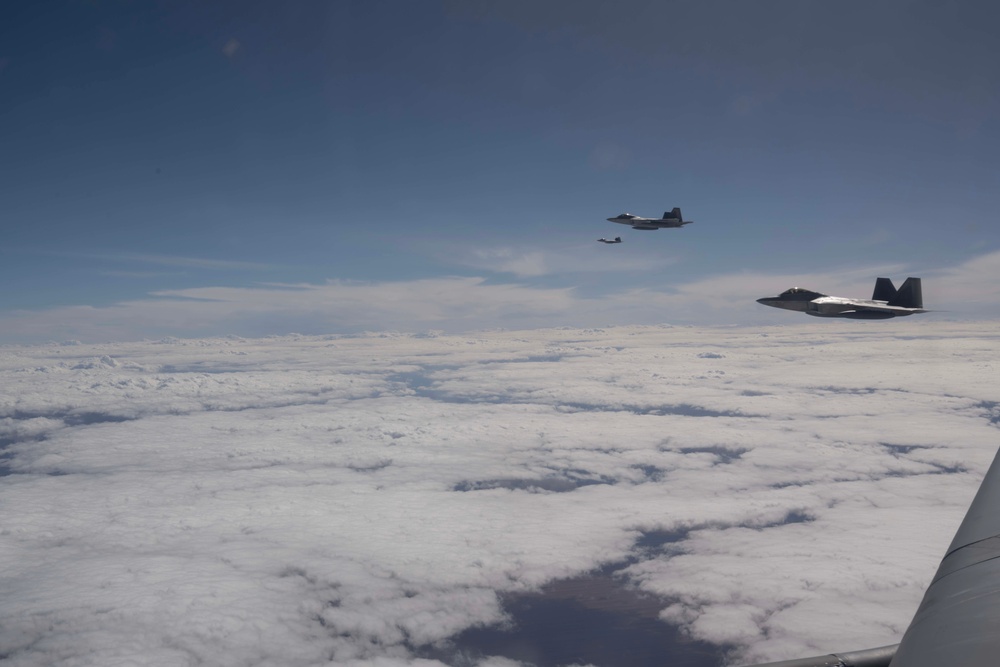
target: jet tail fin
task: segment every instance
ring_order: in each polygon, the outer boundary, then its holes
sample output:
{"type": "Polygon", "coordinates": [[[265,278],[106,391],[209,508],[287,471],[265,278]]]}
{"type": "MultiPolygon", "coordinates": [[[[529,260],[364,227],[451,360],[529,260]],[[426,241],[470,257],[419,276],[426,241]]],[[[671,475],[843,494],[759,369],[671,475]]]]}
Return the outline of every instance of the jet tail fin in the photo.
{"type": "Polygon", "coordinates": [[[908,277],[896,292],[893,298],[888,300],[888,305],[919,309],[923,308],[922,290],[921,279],[913,277],[908,277]]]}
{"type": "Polygon", "coordinates": [[[679,207],[675,207],[669,212],[665,212],[663,215],[663,219],[675,219],[679,221],[684,221],[681,214],[681,210],[679,207]]]}
{"type": "Polygon", "coordinates": [[[896,298],[898,292],[889,278],[878,277],[877,279],[872,297],[872,300],[889,302],[896,298]]]}

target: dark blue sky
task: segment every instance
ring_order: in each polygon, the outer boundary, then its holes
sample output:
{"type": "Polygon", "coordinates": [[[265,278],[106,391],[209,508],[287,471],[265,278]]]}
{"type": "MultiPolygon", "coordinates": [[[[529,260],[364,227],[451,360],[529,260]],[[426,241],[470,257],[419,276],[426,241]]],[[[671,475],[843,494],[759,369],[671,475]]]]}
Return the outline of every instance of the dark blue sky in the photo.
{"type": "Polygon", "coordinates": [[[794,0],[747,2],[142,2],[21,3],[0,9],[0,222],[3,230],[0,311],[75,305],[104,306],[157,292],[218,286],[254,288],[262,283],[393,282],[464,276],[540,288],[574,288],[576,294],[598,299],[635,286],[672,285],[740,272],[824,275],[884,267],[921,275],[952,272],[1000,249],[997,227],[1000,52],[992,32],[1000,13],[990,2],[907,2],[835,3],[794,0]],[[603,221],[623,211],[656,216],[677,205],[698,223],[681,230],[641,234],[603,221]],[[621,248],[595,248],[593,238],[624,235],[621,248]],[[527,257],[535,269],[510,269],[527,257]]]}

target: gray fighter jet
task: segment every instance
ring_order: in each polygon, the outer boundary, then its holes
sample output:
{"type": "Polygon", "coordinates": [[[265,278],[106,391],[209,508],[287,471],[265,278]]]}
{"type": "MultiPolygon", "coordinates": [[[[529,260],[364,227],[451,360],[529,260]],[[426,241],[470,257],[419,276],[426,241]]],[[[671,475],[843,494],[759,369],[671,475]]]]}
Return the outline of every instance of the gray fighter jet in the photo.
{"type": "Polygon", "coordinates": [[[826,295],[797,287],[792,288],[775,297],[760,298],[756,301],[764,305],[796,311],[819,317],[835,317],[857,319],[884,319],[926,312],[923,308],[921,282],[920,278],[909,277],[897,290],[889,279],[881,277],[877,279],[872,300],[846,298],[826,295]]]}
{"type": "Polygon", "coordinates": [[[633,229],[646,230],[656,230],[662,228],[678,228],[693,222],[683,220],[680,208],[674,208],[669,212],[665,212],[662,218],[658,219],[654,218],[646,218],[626,213],[607,219],[610,222],[630,225],[633,229]]]}
{"type": "Polygon", "coordinates": [[[623,242],[620,236],[613,239],[600,238],[598,241],[607,244],[615,244],[623,242]]]}

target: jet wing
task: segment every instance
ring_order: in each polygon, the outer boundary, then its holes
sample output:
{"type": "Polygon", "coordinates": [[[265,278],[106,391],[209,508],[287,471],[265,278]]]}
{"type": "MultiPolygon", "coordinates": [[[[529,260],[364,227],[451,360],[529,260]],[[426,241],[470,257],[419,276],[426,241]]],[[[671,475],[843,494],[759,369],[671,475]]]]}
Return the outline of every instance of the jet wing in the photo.
{"type": "Polygon", "coordinates": [[[888,313],[894,314],[896,315],[922,313],[927,311],[923,309],[910,308],[897,306],[880,306],[860,305],[853,309],[857,312],[888,313]]]}
{"type": "Polygon", "coordinates": [[[756,667],[939,667],[944,666],[977,667],[994,667],[1000,663],[1000,523],[1000,452],[998,452],[981,485],[899,645],[861,651],[771,663],[756,667]]]}
{"type": "Polygon", "coordinates": [[[891,667],[933,667],[939,665],[960,665],[964,667],[990,667],[1000,663],[1000,530],[1000,452],[998,452],[900,644],[891,667]]]}
{"type": "Polygon", "coordinates": [[[833,317],[852,317],[860,319],[874,319],[887,318],[925,312],[923,309],[889,305],[886,302],[830,296],[823,296],[812,300],[812,307],[805,312],[810,315],[833,317]]]}

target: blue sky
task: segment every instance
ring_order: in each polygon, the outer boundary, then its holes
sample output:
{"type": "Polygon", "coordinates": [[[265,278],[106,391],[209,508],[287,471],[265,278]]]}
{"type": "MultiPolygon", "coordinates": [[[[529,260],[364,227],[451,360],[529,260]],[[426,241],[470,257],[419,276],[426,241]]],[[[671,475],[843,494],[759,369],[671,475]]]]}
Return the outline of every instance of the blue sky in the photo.
{"type": "MultiPolygon", "coordinates": [[[[567,312],[592,310],[590,319],[552,318],[550,325],[637,322],[742,323],[788,319],[747,299],[781,292],[792,278],[820,291],[869,290],[876,275],[922,275],[927,305],[965,316],[1000,316],[1000,296],[990,279],[1000,277],[1000,236],[993,216],[999,205],[1000,50],[990,31],[1000,13],[990,2],[755,3],[422,2],[268,3],[28,3],[0,10],[0,177],[3,181],[0,321],[7,341],[171,335],[287,333],[292,321],[307,334],[389,326],[406,329],[436,326],[423,318],[324,319],[317,312],[340,309],[341,301],[312,302],[299,312],[261,305],[252,324],[228,313],[222,289],[239,290],[243,304],[266,303],[275,291],[319,293],[329,285],[375,289],[386,304],[420,295],[436,308],[435,280],[466,286],[446,326],[471,329],[498,324],[473,312],[488,296],[481,288],[509,288],[543,312],[555,292],[573,296],[567,312]],[[656,216],[677,205],[696,223],[682,230],[637,232],[604,221],[622,211],[656,216]],[[746,307],[670,306],[679,292],[703,296],[706,285],[725,293],[727,285],[746,288],[746,307]],[[226,315],[178,314],[168,329],[149,320],[148,308],[214,299],[226,315]],[[640,316],[617,306],[636,289],[664,298],[663,309],[640,316]],[[598,246],[596,237],[620,234],[621,246],[598,246]],[[985,285],[981,296],[966,304],[970,285],[985,285]],[[130,321],[124,329],[100,325],[115,318],[130,321]],[[73,325],[84,312],[90,328],[73,325]]],[[[544,316],[522,321],[509,312],[499,322],[514,326],[545,326],[544,316]]]]}

